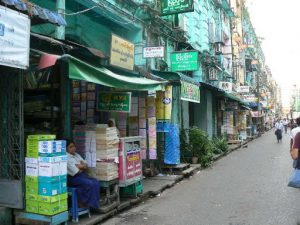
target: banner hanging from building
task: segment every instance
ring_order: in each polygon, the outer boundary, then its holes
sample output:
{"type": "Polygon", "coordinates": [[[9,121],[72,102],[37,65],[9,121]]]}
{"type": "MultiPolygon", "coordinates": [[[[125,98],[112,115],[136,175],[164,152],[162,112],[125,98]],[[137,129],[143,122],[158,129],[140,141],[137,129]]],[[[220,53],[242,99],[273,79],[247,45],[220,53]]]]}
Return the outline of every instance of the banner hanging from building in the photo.
{"type": "Polygon", "coordinates": [[[181,100],[193,102],[198,103],[200,103],[200,89],[197,85],[189,83],[182,81],[181,82],[181,100]]]}
{"type": "Polygon", "coordinates": [[[115,35],[112,35],[111,47],[110,62],[111,65],[115,66],[129,70],[133,70],[134,68],[134,57],[135,55],[134,44],[126,40],[115,35]]]}
{"type": "Polygon", "coordinates": [[[176,14],[195,11],[194,10],[194,1],[192,0],[161,0],[161,15],[163,16],[167,15],[176,14]]]}
{"type": "Polygon", "coordinates": [[[185,51],[183,52],[175,52],[171,53],[171,69],[173,72],[180,71],[194,71],[198,70],[199,65],[198,62],[198,51],[185,51]]]}
{"type": "Polygon", "coordinates": [[[27,15],[21,13],[2,6],[0,6],[0,65],[2,65],[17,68],[25,69],[29,67],[29,54],[30,46],[29,42],[30,38],[30,20],[27,15]]]}
{"type": "Polygon", "coordinates": [[[112,111],[119,112],[130,113],[131,109],[131,93],[129,92],[100,92],[98,93],[97,104],[97,110],[100,111],[112,111]]]}
{"type": "Polygon", "coordinates": [[[172,105],[172,86],[166,86],[165,89],[165,91],[157,91],[156,96],[156,116],[157,120],[169,120],[171,119],[172,105]]]}

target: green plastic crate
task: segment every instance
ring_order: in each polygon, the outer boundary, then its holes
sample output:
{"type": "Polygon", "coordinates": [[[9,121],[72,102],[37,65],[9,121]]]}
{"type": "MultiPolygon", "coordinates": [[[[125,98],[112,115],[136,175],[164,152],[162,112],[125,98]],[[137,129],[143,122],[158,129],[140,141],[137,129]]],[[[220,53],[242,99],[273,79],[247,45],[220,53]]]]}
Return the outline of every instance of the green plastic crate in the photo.
{"type": "Polygon", "coordinates": [[[142,180],[139,181],[131,185],[125,187],[121,187],[120,190],[121,196],[125,196],[123,197],[130,196],[137,196],[139,194],[143,193],[144,187],[142,181],[142,180]]]}

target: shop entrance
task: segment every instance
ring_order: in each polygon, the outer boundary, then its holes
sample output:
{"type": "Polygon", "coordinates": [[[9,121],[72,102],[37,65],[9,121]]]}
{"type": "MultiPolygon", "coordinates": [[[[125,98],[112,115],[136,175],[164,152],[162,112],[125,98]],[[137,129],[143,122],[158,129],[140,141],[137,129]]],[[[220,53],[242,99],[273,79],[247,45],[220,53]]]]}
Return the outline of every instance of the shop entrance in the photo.
{"type": "Polygon", "coordinates": [[[24,166],[24,153],[23,130],[23,73],[18,70],[1,68],[0,95],[0,100],[1,104],[0,111],[0,205],[12,208],[23,208],[23,186],[24,174],[23,170],[24,166]]]}

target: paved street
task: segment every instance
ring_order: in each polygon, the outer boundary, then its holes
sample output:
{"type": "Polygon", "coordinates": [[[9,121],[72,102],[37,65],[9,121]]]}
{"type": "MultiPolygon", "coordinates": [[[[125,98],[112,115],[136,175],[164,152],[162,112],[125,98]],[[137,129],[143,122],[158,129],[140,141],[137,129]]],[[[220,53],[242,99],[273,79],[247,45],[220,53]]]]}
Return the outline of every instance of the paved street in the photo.
{"type": "Polygon", "coordinates": [[[243,148],[236,151],[216,162],[212,168],[202,171],[188,180],[184,180],[171,189],[163,192],[161,196],[150,200],[103,223],[105,225],[203,225],[295,225],[300,224],[300,191],[292,188],[287,187],[287,182],[292,170],[291,166],[292,162],[289,155],[289,139],[288,135],[284,135],[283,142],[278,144],[275,139],[275,136],[271,130],[260,138],[253,141],[248,144],[248,148],[243,148]]]}

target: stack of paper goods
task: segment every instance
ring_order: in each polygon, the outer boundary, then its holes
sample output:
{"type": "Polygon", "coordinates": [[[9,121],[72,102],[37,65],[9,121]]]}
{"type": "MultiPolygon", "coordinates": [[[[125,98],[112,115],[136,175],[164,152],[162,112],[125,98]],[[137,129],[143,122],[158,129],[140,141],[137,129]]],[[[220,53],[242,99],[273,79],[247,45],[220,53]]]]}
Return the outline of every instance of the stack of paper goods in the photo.
{"type": "Polygon", "coordinates": [[[99,179],[104,181],[108,181],[119,178],[118,177],[118,164],[109,162],[97,162],[97,168],[96,166],[95,176],[99,179]]]}
{"type": "Polygon", "coordinates": [[[67,166],[66,143],[65,141],[55,141],[55,135],[30,135],[27,140],[27,156],[25,160],[26,164],[26,179],[25,177],[26,185],[26,211],[46,215],[54,215],[61,212],[66,211],[68,207],[67,202],[67,166]]]}
{"type": "Polygon", "coordinates": [[[97,127],[96,130],[96,138],[97,150],[101,150],[114,149],[118,148],[119,142],[118,134],[116,128],[114,127],[109,127],[105,128],[101,127],[97,127]]]}

